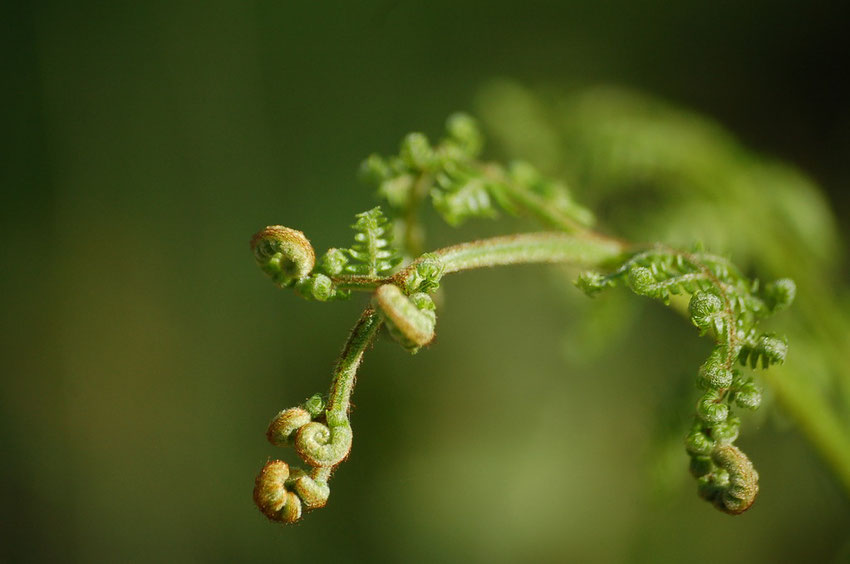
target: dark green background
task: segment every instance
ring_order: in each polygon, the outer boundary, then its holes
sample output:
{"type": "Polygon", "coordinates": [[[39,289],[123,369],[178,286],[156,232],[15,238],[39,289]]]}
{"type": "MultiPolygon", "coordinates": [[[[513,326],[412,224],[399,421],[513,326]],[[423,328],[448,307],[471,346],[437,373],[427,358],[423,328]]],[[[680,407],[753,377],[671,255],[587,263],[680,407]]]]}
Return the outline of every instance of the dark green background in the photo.
{"type": "MultiPolygon", "coordinates": [[[[565,373],[563,333],[574,320],[561,293],[565,280],[540,267],[473,274],[451,280],[435,346],[414,358],[381,341],[367,359],[355,399],[355,450],[334,479],[330,506],[283,530],[266,522],[251,504],[252,480],[266,458],[278,454],[262,436],[271,415],[326,387],[333,360],[361,304],[309,304],[273,288],[254,267],[247,245],[251,233],[271,222],[304,229],[318,250],[348,242],[351,214],[373,205],[369,191],[354,180],[358,162],[371,151],[390,152],[410,129],[436,134],[450,111],[474,109],[475,94],[489,79],[507,77],[527,84],[568,88],[604,82],[640,88],[719,119],[751,147],[796,164],[825,186],[845,231],[850,160],[846,20],[816,3],[576,2],[53,2],[11,3],[2,9],[5,142],[2,171],[2,387],[0,391],[0,561],[160,562],[255,561],[576,561],[717,562],[838,561],[849,556],[850,504],[787,420],[756,418],[745,440],[762,473],[762,496],[754,510],[734,520],[698,501],[685,470],[664,496],[653,495],[644,476],[646,447],[671,378],[693,369],[706,347],[672,314],[650,307],[647,317],[659,333],[639,335],[577,373],[565,373]],[[651,371],[664,358],[666,372],[651,371]]],[[[435,224],[438,243],[499,231],[479,222],[455,234],[435,224]]]]}

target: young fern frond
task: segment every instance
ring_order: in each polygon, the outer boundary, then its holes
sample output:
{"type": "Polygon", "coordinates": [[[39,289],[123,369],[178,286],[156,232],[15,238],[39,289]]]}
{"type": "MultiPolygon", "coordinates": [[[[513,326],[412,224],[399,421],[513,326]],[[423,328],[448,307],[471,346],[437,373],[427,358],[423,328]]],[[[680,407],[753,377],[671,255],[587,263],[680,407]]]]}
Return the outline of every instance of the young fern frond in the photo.
{"type": "Polygon", "coordinates": [[[344,251],[352,261],[343,268],[345,272],[355,275],[373,277],[387,276],[401,262],[401,258],[391,244],[392,240],[392,233],[388,228],[388,221],[379,206],[357,215],[355,224],[351,226],[356,232],[354,246],[344,251]]]}
{"type": "Polygon", "coordinates": [[[502,265],[537,263],[559,263],[599,269],[582,273],[575,284],[590,297],[618,284],[626,284],[634,293],[670,304],[675,295],[690,294],[688,316],[701,334],[713,337],[716,346],[698,371],[697,386],[704,393],[697,403],[695,422],[684,443],[701,496],[726,513],[739,514],[751,506],[758,491],[758,475],[746,455],[734,446],[741,423],[732,408],[757,409],[762,392],[737,366],[766,366],[783,362],[788,347],[784,339],[759,331],[759,321],[791,304],[796,290],[793,281],[782,279],[762,287],[743,276],[728,259],[695,249],[687,252],[660,245],[642,248],[589,230],[594,220],[590,212],[573,201],[565,185],[545,178],[526,162],[506,166],[478,161],[483,139],[473,119],[457,113],[447,123],[448,136],[433,148],[423,134],[410,134],[403,141],[399,155],[387,158],[372,155],[362,165],[363,174],[377,184],[379,196],[388,203],[410,263],[396,271],[402,259],[392,244],[390,225],[379,206],[356,216],[354,245],[349,249],[330,249],[316,262],[313,248],[301,232],[279,226],[266,227],[250,241],[259,266],[280,287],[292,287],[306,299],[325,301],[350,298],[353,291],[373,292],[370,303],[353,329],[334,370],[328,396],[315,395],[300,406],[281,411],[270,423],[266,436],[273,445],[293,447],[309,469],[290,468],[283,460],[268,461],[255,482],[254,499],[261,511],[272,520],[287,523],[298,521],[303,511],[324,506],[330,495],[328,481],[333,470],[347,457],[354,439],[348,411],[357,371],[364,353],[382,326],[406,350],[414,354],[434,339],[437,309],[431,296],[446,274],[502,265]],[[559,231],[517,234],[464,243],[422,254],[419,249],[425,238],[416,215],[426,196],[447,222],[454,225],[473,217],[496,217],[498,207],[511,213],[526,213],[559,231]]]}
{"type": "Polygon", "coordinates": [[[761,402],[761,393],[750,378],[744,378],[736,365],[749,363],[754,369],[760,360],[763,367],[784,361],[787,345],[783,339],[759,332],[758,323],[762,318],[789,305],[795,293],[794,283],[786,278],[768,285],[764,294],[758,294],[759,283],[748,281],[727,259],[697,251],[683,252],[660,246],[634,256],[607,276],[593,272],[582,274],[575,284],[591,297],[625,279],[629,288],[637,294],[660,300],[669,305],[672,295],[691,294],[687,314],[702,335],[711,334],[716,346],[698,372],[697,385],[704,393],[697,403],[695,424],[686,441],[686,449],[692,459],[691,470],[698,479],[700,495],[712,502],[718,509],[731,514],[741,513],[753,503],[758,489],[758,476],[745,454],[732,445],[737,438],[740,420],[732,414],[732,406],[755,410],[761,402]]]}
{"type": "Polygon", "coordinates": [[[446,121],[447,136],[433,147],[423,133],[411,133],[403,139],[398,155],[386,157],[373,154],[361,164],[361,178],[377,187],[377,195],[388,204],[396,225],[396,232],[402,234],[404,250],[412,257],[421,253],[422,235],[417,214],[422,202],[429,196],[434,208],[449,225],[457,226],[472,218],[497,218],[500,209],[511,214],[528,213],[548,226],[570,232],[582,232],[594,224],[595,218],[591,212],[575,202],[565,184],[544,177],[529,163],[515,162],[506,167],[496,163],[487,163],[477,160],[484,142],[475,119],[465,114],[454,114],[446,121]]]}

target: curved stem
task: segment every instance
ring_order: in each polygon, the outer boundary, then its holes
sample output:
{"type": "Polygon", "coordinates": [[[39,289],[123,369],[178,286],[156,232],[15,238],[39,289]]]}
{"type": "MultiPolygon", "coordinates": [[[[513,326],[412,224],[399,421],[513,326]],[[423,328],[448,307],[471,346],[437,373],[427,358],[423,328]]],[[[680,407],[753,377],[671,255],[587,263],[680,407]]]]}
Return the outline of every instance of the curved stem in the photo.
{"type": "Polygon", "coordinates": [[[355,384],[356,374],[365,351],[371,343],[382,323],[380,315],[373,309],[367,308],[363,313],[351,332],[335,368],[332,386],[327,408],[327,420],[330,427],[348,424],[348,414],[350,407],[350,398],[355,384]]]}
{"type": "MultiPolygon", "coordinates": [[[[444,273],[449,273],[472,269],[504,265],[538,263],[566,263],[590,266],[602,265],[616,259],[627,251],[627,247],[617,240],[600,237],[581,235],[572,235],[556,232],[540,232],[491,238],[447,247],[431,253],[439,259],[445,267],[444,273]]],[[[419,259],[404,271],[408,271],[422,259],[419,259]]]]}
{"type": "Polygon", "coordinates": [[[618,240],[601,236],[588,234],[574,235],[558,232],[538,232],[489,238],[442,248],[422,256],[391,277],[379,278],[364,276],[338,276],[331,279],[339,289],[362,291],[373,291],[385,284],[397,283],[410,274],[425,257],[437,257],[444,266],[444,274],[479,268],[516,264],[555,263],[576,264],[586,266],[599,266],[614,261],[633,248],[618,240]]]}

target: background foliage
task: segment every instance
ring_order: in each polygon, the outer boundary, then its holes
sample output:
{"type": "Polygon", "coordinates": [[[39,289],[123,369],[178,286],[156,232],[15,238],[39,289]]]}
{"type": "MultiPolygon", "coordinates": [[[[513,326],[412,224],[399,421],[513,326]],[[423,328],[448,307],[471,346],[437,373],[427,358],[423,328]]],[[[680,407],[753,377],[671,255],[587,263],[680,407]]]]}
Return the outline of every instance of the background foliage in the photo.
{"type": "MultiPolygon", "coordinates": [[[[319,249],[348,242],[351,213],[372,207],[369,191],[354,181],[358,162],[371,152],[390,153],[409,129],[438,135],[446,115],[461,108],[480,115],[493,138],[489,152],[520,157],[569,180],[580,201],[591,204],[612,231],[632,236],[701,237],[748,264],[746,241],[784,225],[764,225],[766,198],[749,202],[736,222],[713,221],[714,203],[741,195],[734,183],[706,182],[705,195],[677,227],[662,217],[678,200],[595,176],[580,160],[578,112],[564,112],[585,87],[611,83],[643,91],[714,117],[757,153],[774,155],[814,177],[829,192],[812,200],[816,247],[767,241],[752,269],[797,277],[808,345],[791,345],[787,370],[807,374],[839,414],[847,393],[839,358],[847,325],[846,258],[850,132],[843,20],[815,6],[792,3],[509,3],[399,2],[349,3],[211,2],[150,2],[133,4],[14,2],[4,10],[7,133],[2,182],[2,386],[0,390],[1,507],[0,561],[250,561],[265,558],[514,561],[716,561],[719,542],[731,561],[840,561],[849,555],[850,503],[783,409],[769,404],[749,421],[741,441],[761,472],[761,496],[752,510],[736,520],[709,509],[692,491],[679,429],[690,418],[693,368],[709,349],[673,313],[620,292],[601,303],[586,301],[559,272],[537,267],[471,273],[448,281],[436,344],[414,358],[380,341],[366,360],[355,399],[356,446],[327,508],[287,530],[268,525],[251,503],[252,477],[272,450],[262,435],[271,415],[321,389],[360,303],[323,306],[275,290],[254,267],[247,238],[265,224],[280,223],[302,229],[319,249]],[[636,325],[601,342],[611,318],[599,310],[630,307],[636,325]],[[530,105],[543,125],[509,119],[530,105]],[[523,410],[522,425],[505,425],[505,407],[523,410]],[[538,481],[550,483],[551,495],[534,497],[538,481]],[[747,237],[721,237],[736,224],[747,237]],[[821,285],[806,295],[805,280],[821,285]]],[[[527,224],[474,222],[452,231],[431,216],[431,246],[522,228],[527,224]]],[[[720,158],[703,164],[728,181],[728,158],[741,146],[720,134],[720,158]]]]}

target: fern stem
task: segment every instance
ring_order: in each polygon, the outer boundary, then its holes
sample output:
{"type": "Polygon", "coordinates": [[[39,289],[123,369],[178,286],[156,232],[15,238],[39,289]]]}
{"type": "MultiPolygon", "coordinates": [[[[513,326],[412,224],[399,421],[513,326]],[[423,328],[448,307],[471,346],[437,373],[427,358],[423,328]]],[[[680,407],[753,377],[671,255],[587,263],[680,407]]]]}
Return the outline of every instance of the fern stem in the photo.
{"type": "MultiPolygon", "coordinates": [[[[445,265],[444,274],[472,269],[515,264],[550,263],[563,263],[587,266],[601,266],[620,257],[632,248],[618,240],[597,235],[573,235],[557,232],[538,232],[490,238],[468,242],[440,249],[423,256],[437,257],[445,265]]],[[[372,291],[385,284],[397,283],[405,278],[424,257],[421,257],[391,277],[379,278],[368,276],[339,276],[331,278],[336,287],[343,290],[372,291]]]]}
{"type": "Polygon", "coordinates": [[[365,351],[371,343],[382,323],[381,317],[375,310],[368,308],[363,313],[351,333],[340,356],[334,371],[333,382],[327,408],[327,419],[330,427],[348,424],[348,414],[350,407],[350,398],[355,384],[356,374],[365,351]]]}
{"type": "Polygon", "coordinates": [[[438,250],[432,253],[445,265],[444,273],[448,273],[480,268],[504,265],[536,263],[569,263],[589,266],[602,265],[620,257],[627,249],[621,242],[612,239],[582,235],[572,235],[555,232],[541,232],[498,237],[460,244],[438,250]]]}

